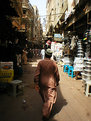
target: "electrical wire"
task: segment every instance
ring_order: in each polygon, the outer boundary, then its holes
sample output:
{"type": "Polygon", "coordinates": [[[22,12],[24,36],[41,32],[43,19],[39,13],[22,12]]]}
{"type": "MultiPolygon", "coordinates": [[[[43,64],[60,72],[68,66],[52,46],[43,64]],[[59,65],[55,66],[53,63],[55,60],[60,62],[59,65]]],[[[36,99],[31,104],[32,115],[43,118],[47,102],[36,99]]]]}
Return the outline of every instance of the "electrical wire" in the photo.
{"type": "MultiPolygon", "coordinates": [[[[43,17],[52,16],[63,14],[64,13],[55,13],[57,14],[45,15],[39,15],[39,18],[43,17]]],[[[31,6],[32,7],[33,7],[30,2],[26,3],[22,2],[15,2],[14,0],[14,2],[11,0],[10,0],[11,2],[17,4],[18,3],[22,4],[20,3],[26,4],[30,4],[31,6]]],[[[41,9],[41,11],[42,11],[42,10],[41,9]]]]}
{"type": "Polygon", "coordinates": [[[52,16],[62,14],[64,13],[55,13],[57,14],[45,15],[41,15],[40,17],[48,16],[52,16]]]}

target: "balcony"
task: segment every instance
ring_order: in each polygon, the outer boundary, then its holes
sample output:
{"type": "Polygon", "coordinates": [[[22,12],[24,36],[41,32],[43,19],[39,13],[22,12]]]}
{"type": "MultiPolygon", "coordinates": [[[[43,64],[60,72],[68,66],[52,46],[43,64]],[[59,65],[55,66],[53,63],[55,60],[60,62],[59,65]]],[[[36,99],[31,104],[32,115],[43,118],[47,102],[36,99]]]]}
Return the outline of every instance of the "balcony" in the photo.
{"type": "Polygon", "coordinates": [[[22,0],[10,0],[11,2],[11,7],[15,9],[19,17],[23,16],[22,15],[22,0]]]}

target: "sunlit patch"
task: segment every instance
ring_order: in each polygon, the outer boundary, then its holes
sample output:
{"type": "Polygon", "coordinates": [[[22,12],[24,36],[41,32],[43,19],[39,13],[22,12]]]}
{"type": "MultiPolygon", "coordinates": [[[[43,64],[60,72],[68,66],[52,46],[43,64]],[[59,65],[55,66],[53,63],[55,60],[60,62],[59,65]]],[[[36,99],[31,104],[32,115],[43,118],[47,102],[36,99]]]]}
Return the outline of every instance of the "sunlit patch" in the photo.
{"type": "Polygon", "coordinates": [[[37,67],[37,63],[36,62],[32,62],[30,63],[32,67],[37,67]]]}
{"type": "Polygon", "coordinates": [[[33,67],[37,67],[37,65],[41,59],[37,59],[36,62],[29,62],[29,64],[33,67]]]}
{"type": "Polygon", "coordinates": [[[37,67],[37,64],[32,64],[32,67],[37,67]]]}
{"type": "Polygon", "coordinates": [[[37,64],[40,60],[41,62],[41,59],[37,59],[37,64]]]}

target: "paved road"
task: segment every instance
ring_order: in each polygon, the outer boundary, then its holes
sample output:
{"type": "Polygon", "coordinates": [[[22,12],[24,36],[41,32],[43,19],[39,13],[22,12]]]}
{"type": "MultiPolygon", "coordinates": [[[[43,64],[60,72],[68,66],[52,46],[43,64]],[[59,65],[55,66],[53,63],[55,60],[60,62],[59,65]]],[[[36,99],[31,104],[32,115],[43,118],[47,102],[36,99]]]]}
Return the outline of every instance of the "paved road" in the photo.
{"type": "MultiPolygon", "coordinates": [[[[23,70],[24,70],[22,77],[19,79],[23,81],[24,89],[24,94],[22,95],[20,95],[15,98],[6,94],[0,94],[0,121],[42,121],[42,115],[41,111],[42,107],[42,102],[41,98],[37,92],[35,91],[34,86],[33,80],[34,78],[34,74],[37,64],[40,60],[41,59],[34,59],[33,61],[28,64],[23,66],[23,70]],[[25,100],[25,104],[24,102],[25,100]]],[[[70,77],[65,73],[63,71],[61,67],[59,66],[60,77],[61,79],[59,87],[57,88],[58,92],[58,98],[56,103],[54,107],[53,108],[53,117],[49,120],[52,121],[91,121],[91,97],[87,97],[83,94],[82,81],[80,80],[75,80],[70,77]]]]}

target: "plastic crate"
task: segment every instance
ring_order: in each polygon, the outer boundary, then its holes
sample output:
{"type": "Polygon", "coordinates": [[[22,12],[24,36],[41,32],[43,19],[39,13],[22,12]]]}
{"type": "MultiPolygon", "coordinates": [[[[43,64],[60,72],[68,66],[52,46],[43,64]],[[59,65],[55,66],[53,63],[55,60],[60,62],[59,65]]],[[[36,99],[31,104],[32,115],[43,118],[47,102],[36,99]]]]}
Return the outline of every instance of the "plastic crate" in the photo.
{"type": "Polygon", "coordinates": [[[14,74],[14,70],[12,69],[7,70],[1,69],[0,70],[0,82],[11,82],[13,80],[14,74]]]}

